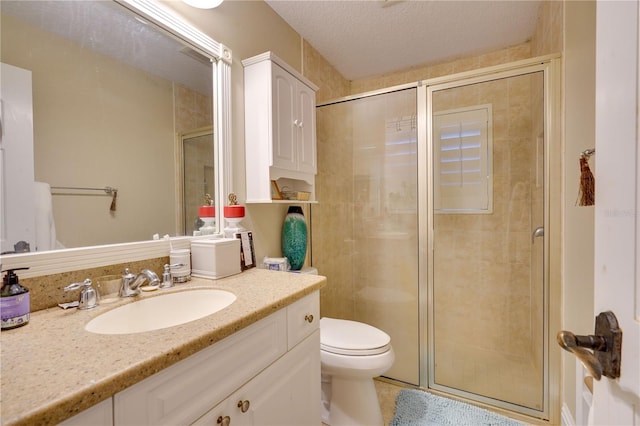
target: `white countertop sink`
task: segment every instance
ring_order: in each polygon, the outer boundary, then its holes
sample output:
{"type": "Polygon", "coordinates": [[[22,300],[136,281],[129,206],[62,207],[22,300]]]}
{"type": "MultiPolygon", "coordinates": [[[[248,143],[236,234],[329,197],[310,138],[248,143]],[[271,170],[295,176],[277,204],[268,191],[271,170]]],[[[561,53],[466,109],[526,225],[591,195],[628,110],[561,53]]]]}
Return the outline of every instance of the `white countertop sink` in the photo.
{"type": "Polygon", "coordinates": [[[106,312],[94,318],[86,324],[85,329],[90,332],[100,334],[128,334],[146,332],[175,326],[199,319],[219,311],[232,304],[236,299],[236,295],[228,291],[217,289],[198,289],[194,290],[171,293],[143,299],[106,312]]]}

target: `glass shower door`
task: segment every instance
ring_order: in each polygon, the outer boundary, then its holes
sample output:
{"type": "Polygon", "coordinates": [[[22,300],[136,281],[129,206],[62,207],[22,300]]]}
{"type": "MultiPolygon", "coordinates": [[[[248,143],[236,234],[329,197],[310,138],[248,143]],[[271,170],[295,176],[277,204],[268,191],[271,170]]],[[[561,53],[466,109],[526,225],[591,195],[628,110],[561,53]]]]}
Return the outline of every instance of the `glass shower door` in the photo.
{"type": "Polygon", "coordinates": [[[544,271],[544,133],[543,71],[432,91],[432,106],[433,264],[429,383],[432,388],[528,413],[544,411],[545,398],[544,350],[545,346],[544,271]]]}
{"type": "Polygon", "coordinates": [[[353,174],[355,206],[354,215],[354,232],[355,252],[353,270],[355,288],[354,299],[355,319],[376,326],[389,334],[397,358],[385,376],[412,384],[418,384],[419,377],[418,328],[418,288],[417,133],[416,88],[360,99],[354,106],[354,122],[360,124],[354,128],[353,174]]]}
{"type": "Polygon", "coordinates": [[[318,107],[317,114],[319,167],[324,171],[317,176],[316,193],[321,202],[312,206],[313,265],[328,278],[328,285],[321,293],[322,316],[356,320],[375,326],[390,335],[396,358],[394,364],[384,376],[419,386],[418,268],[417,153],[417,89],[412,87],[385,93],[380,93],[318,107]]]}

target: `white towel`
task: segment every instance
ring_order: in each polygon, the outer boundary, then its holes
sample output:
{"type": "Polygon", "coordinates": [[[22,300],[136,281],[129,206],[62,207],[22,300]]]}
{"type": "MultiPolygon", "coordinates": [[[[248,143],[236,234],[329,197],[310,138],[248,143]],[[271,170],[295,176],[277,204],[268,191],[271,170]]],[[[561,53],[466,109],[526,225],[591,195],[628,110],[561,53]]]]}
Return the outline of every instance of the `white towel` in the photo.
{"type": "Polygon", "coordinates": [[[34,182],[35,194],[35,220],[36,242],[36,251],[42,251],[57,249],[56,232],[52,204],[51,190],[49,184],[41,182],[34,182]]]}

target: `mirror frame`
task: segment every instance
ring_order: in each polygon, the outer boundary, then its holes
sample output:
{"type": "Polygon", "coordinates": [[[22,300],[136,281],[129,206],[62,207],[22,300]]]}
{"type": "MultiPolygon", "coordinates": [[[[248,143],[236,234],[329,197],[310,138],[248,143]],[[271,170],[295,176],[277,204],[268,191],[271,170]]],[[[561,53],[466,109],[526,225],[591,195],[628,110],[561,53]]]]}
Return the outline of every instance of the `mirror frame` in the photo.
{"type": "MultiPolygon", "coordinates": [[[[231,75],[232,53],[230,49],[186,22],[174,12],[153,0],[112,0],[131,11],[138,16],[161,28],[177,39],[187,44],[212,60],[213,80],[213,135],[214,139],[216,204],[220,213],[225,204],[232,177],[231,161],[231,75]]],[[[29,266],[29,270],[23,271],[20,276],[26,278],[142,260],[168,256],[170,248],[189,248],[192,237],[171,237],[170,242],[166,240],[155,240],[55,250],[2,256],[0,263],[3,270],[29,266]]],[[[216,233],[221,233],[221,214],[216,222],[216,233]]]]}

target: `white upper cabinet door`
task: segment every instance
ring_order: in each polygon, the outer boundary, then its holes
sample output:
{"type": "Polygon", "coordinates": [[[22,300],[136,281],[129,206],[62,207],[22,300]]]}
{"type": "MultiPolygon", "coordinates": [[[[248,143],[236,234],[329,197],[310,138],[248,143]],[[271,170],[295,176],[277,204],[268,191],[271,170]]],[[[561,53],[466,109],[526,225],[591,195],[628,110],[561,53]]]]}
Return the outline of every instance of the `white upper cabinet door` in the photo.
{"type": "Polygon", "coordinates": [[[298,102],[298,140],[298,171],[305,173],[317,174],[316,148],[316,125],[315,120],[316,116],[315,111],[315,92],[304,84],[298,83],[296,95],[298,102]]]}
{"type": "Polygon", "coordinates": [[[297,170],[297,135],[298,133],[296,105],[296,81],[290,74],[275,64],[272,64],[273,103],[272,107],[273,115],[272,166],[290,170],[297,170]]]}

